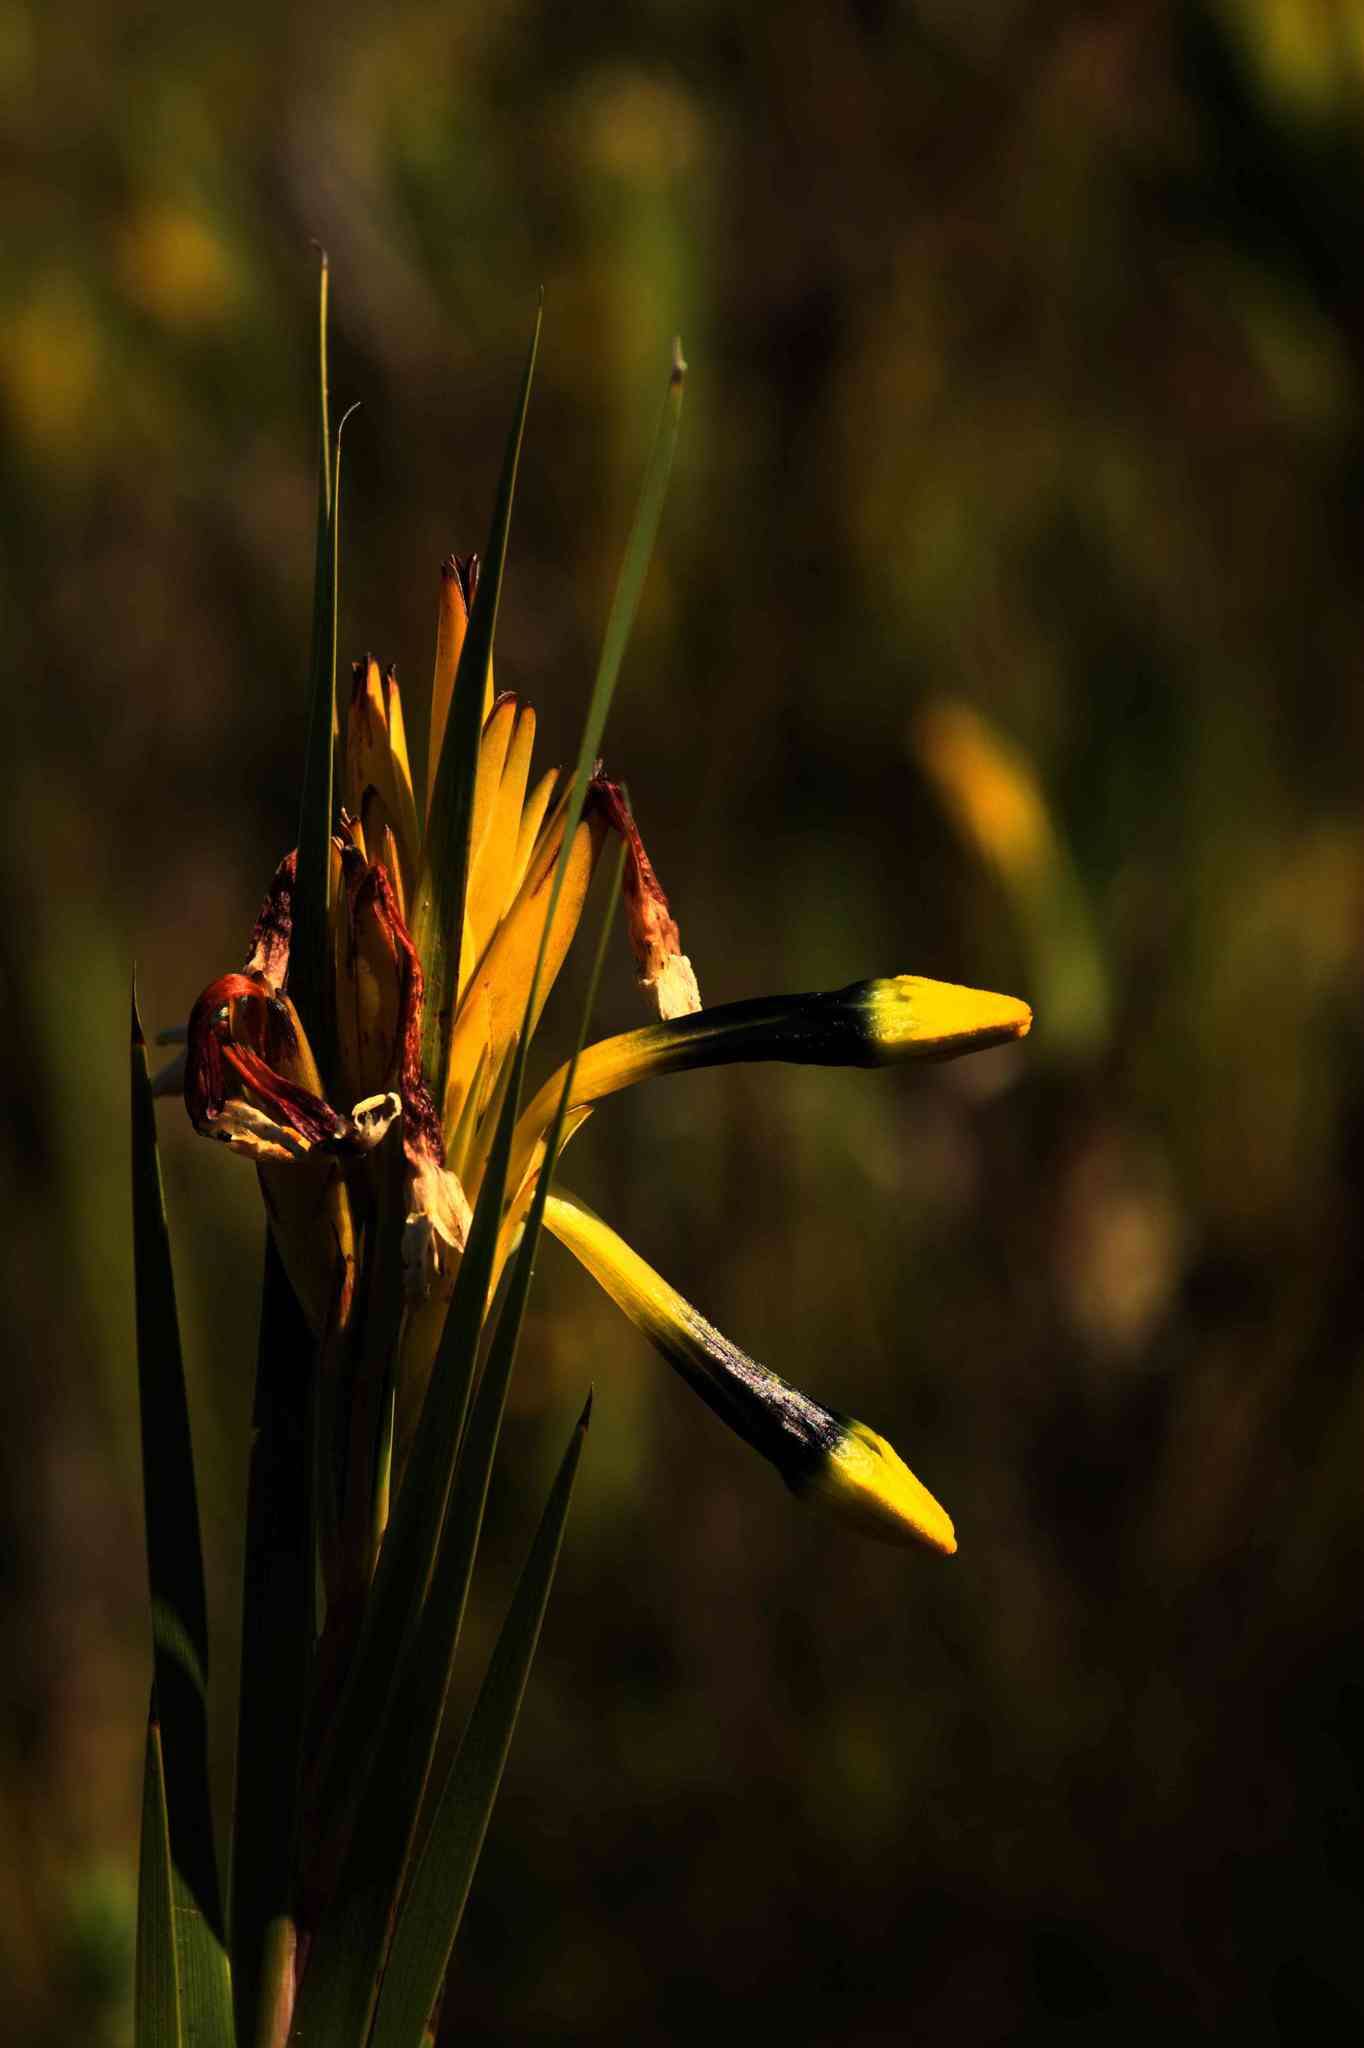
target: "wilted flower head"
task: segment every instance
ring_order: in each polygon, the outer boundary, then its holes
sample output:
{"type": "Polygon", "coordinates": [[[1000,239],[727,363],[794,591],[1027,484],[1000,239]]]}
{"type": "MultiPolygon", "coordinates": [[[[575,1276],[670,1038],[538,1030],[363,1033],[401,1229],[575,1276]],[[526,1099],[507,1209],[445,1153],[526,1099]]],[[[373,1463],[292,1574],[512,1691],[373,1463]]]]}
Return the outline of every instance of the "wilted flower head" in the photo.
{"type": "MultiPolygon", "coordinates": [[[[321,1062],[289,997],[295,866],[292,854],[278,868],[252,935],[245,968],[211,983],[190,1016],[185,1098],[196,1127],[255,1160],[280,1253],[315,1333],[344,1332],[354,1311],[357,1256],[379,1204],[376,1148],[395,1120],[402,1119],[404,1316],[397,1404],[400,1443],[410,1434],[447,1311],[523,1025],[532,1032],[575,936],[593,872],[608,843],[621,848],[623,894],[637,979],[659,1020],[584,1049],[570,1081],[559,1150],[603,1097],[648,1076],[732,1060],[864,1065],[955,1055],[1023,1035],[1031,1019],[1023,1003],[905,975],[820,993],[703,1009],[695,975],[622,787],[596,766],[577,817],[558,771],[533,772],[535,712],[514,694],[494,695],[491,671],[468,686],[482,691],[457,974],[445,1013],[428,1015],[429,964],[413,936],[428,876],[424,831],[437,783],[433,764],[422,807],[415,798],[398,677],[371,657],[356,663],[342,739],[343,794],[331,841],[329,1043],[321,1062]],[[574,830],[555,899],[555,882],[570,821],[574,830]]],[[[955,1549],[951,1521],[882,1437],[792,1388],[731,1345],[599,1219],[562,1191],[548,1198],[544,1221],[718,1415],[773,1463],[796,1494],[820,1499],[876,1534],[955,1549]]],[[[554,1116],[568,1077],[561,1070],[530,1101],[515,1126],[492,1284],[511,1254],[546,1160],[554,1116]]],[[[429,743],[434,765],[446,740],[479,565],[451,557],[442,569],[429,743]]]]}

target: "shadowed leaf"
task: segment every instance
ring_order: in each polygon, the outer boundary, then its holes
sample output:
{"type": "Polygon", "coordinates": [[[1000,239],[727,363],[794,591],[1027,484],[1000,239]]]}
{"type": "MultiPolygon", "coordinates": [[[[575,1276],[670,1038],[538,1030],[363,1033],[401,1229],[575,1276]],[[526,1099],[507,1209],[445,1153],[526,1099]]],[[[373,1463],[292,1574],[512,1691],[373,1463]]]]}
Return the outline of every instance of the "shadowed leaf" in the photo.
{"type": "Polygon", "coordinates": [[[231,1901],[234,1992],[240,2048],[272,2048],[292,1992],[295,1939],[292,1866],[300,1758],[314,1639],[314,1586],[308,1391],[316,1347],[272,1239],[267,1233],[248,1487],[231,1901]]]}
{"type": "Polygon", "coordinates": [[[437,1106],[444,1102],[451,1025],[457,997],[470,853],[469,845],[484,700],[484,685],[492,655],[518,463],[541,326],[541,312],[538,308],[515,414],[506,447],[489,540],[459,661],[440,759],[436,767],[412,922],[413,935],[426,970],[426,1002],[423,1030],[423,1064],[437,1106]]]}
{"type": "MultiPolygon", "coordinates": [[[[513,1284],[519,1299],[493,1379],[490,1351],[487,1398],[465,1493],[463,1463],[458,1498],[446,1517],[495,1259],[528,1045],[547,945],[605,723],[657,531],[676,439],[685,369],[678,349],[675,354],[663,410],[610,615],[585,722],[562,841],[511,1076],[423,1407],[411,1458],[381,1558],[355,1665],[321,1773],[316,1811],[357,1814],[331,1910],[318,1932],[301,1989],[294,2039],[301,2042],[362,2044],[369,2025],[439,1724],[467,1576],[534,1254],[533,1233],[513,1284]],[[422,1601],[436,1571],[452,1611],[426,1624],[421,1617],[422,1601]]],[[[478,603],[463,650],[433,811],[452,742],[473,757],[495,608],[489,604],[481,647],[466,678],[478,603]],[[465,741],[457,738],[462,717],[471,729],[465,741]]],[[[495,535],[504,544],[521,424],[519,418],[504,471],[495,535]]],[[[458,951],[445,955],[451,1006],[458,975],[458,951]]],[[[534,359],[533,341],[522,390],[522,418],[534,359]]],[[[460,856],[467,865],[468,816],[460,856]]],[[[446,931],[462,928],[451,912],[446,931]]],[[[433,875],[438,857],[429,834],[433,875]]]]}
{"type": "Polygon", "coordinates": [[[334,808],[336,616],[337,481],[331,466],[327,350],[328,262],[322,254],[319,283],[319,437],[317,523],[308,720],[300,811],[289,972],[289,992],[303,1021],[325,1082],[332,1075],[332,1001],[328,959],[328,904],[330,885],[330,841],[334,808]]]}
{"type": "Polygon", "coordinates": [[[163,2048],[167,2045],[183,2040],[175,1950],[174,1901],[160,1733],[153,1699],[148,1718],[140,1845],[135,1976],[134,2048],[163,2048]]]}
{"type": "Polygon", "coordinates": [[[206,1714],[208,1643],[199,1524],[187,1401],[146,1046],[133,996],[131,1018],[132,1208],[138,1368],[144,1500],[153,1631],[154,1719],[158,1722],[173,1897],[174,1954],[184,2035],[208,2048],[233,2042],[231,1996],[207,1767],[206,1714]]]}
{"type": "Polygon", "coordinates": [[[512,1739],[555,1572],[572,1491],[591,1412],[590,1394],[567,1450],[453,1766],[439,1796],[426,1844],[418,1861],[395,1936],[374,2025],[371,2048],[418,2048],[438,1995],[459,1926],[512,1739]]]}

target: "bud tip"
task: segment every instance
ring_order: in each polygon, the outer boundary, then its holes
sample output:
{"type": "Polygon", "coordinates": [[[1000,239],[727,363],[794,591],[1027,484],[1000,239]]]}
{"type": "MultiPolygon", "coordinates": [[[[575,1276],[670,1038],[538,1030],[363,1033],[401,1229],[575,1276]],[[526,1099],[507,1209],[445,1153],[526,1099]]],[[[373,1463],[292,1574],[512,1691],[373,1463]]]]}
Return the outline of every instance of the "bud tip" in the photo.
{"type": "Polygon", "coordinates": [[[880,1057],[948,1055],[1008,1043],[1026,1036],[1032,1025],[1032,1011],[1026,1003],[1014,998],[911,975],[900,975],[867,984],[866,1017],[867,1033],[880,1057]]]}
{"type": "Polygon", "coordinates": [[[890,1443],[863,1423],[849,1421],[840,1439],[832,1446],[810,1490],[841,1518],[869,1534],[897,1544],[923,1543],[945,1555],[954,1555],[957,1545],[953,1523],[943,1507],[906,1466],[890,1443]]]}

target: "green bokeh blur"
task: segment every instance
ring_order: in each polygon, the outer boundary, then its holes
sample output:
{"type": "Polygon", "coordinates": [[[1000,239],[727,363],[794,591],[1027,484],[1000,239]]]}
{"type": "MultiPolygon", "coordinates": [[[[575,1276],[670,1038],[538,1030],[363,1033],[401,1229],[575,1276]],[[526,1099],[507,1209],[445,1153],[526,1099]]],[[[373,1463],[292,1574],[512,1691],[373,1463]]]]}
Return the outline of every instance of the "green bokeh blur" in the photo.
{"type": "MultiPolygon", "coordinates": [[[[889,1075],[746,1068],[666,1081],[610,1103],[576,1144],[568,1177],[729,1334],[802,1386],[882,1427],[957,1518],[958,1558],[879,1551],[809,1517],[686,1393],[557,1248],[546,1248],[513,1402],[471,1648],[484,1651],[585,1383],[598,1403],[551,1618],[459,1951],[446,2025],[463,2042],[692,2042],[713,2028],[867,2048],[910,2040],[1302,2038],[1307,2013],[1358,2023],[1364,1450],[1364,690],[1364,7],[1314,0],[1085,6],[838,1],[339,6],[11,0],[0,11],[0,575],[12,734],[0,954],[12,1052],[4,1149],[9,1354],[0,1413],[0,2038],[126,2043],[141,1740],[149,1669],[131,1336],[125,1121],[127,976],[135,956],[149,1026],[178,1023],[205,981],[239,962],[264,883],[293,835],[311,590],[313,236],[332,254],[334,402],[355,401],[343,489],[342,645],[426,670],[440,556],[480,545],[537,287],[546,319],[500,626],[498,680],[537,702],[546,762],[570,757],[676,328],[692,370],[660,554],[607,739],[710,1002],[909,969],[1028,996],[1038,1025],[1011,1055],[889,1075]],[[1025,877],[991,860],[932,771],[923,735],[944,705],[973,709],[1044,813],[1047,859],[1025,877]]],[[[195,1138],[167,1104],[163,1147],[200,1449],[223,1797],[230,1781],[238,1568],[260,1226],[253,1175],[195,1138]]],[[[601,1028],[638,1015],[622,944],[601,1028]]]]}

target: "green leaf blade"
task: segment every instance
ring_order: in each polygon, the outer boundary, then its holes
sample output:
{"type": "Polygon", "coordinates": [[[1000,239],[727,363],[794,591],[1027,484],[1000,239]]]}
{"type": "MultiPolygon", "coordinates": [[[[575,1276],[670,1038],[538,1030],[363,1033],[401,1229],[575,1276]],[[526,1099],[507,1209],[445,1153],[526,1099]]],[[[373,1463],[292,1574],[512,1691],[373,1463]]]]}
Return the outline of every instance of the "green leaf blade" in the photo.
{"type": "Polygon", "coordinates": [[[636,617],[659,528],[679,432],[687,369],[678,339],[675,344],[663,406],[610,611],[578,759],[576,778],[585,796],[587,778],[600,753],[607,715],[636,617]]]}
{"type": "Polygon", "coordinates": [[[420,2048],[449,1960],[504,1769],[553,1582],[591,1408],[590,1394],[556,1478],[457,1756],[439,1798],[428,1837],[398,1923],[371,2035],[372,2048],[420,2048]]]}
{"type": "MultiPolygon", "coordinates": [[[[319,1813],[345,1806],[357,1816],[331,1911],[316,1935],[301,1990],[294,2037],[300,2043],[365,2043],[439,1728],[486,1483],[474,1471],[491,1461],[550,1176],[545,1173],[512,1282],[517,1301],[489,1351],[477,1445],[461,1443],[500,1228],[529,1040],[548,939],[660,520],[679,425],[685,368],[677,352],[609,620],[584,726],[559,857],[510,1078],[407,1470],[381,1557],[352,1676],[319,1776],[319,1813]],[[459,1498],[450,1506],[456,1458],[460,1459],[459,1498]]],[[[429,825],[426,885],[457,871],[459,918],[435,919],[432,893],[417,902],[415,936],[429,970],[424,1064],[440,1078],[458,979],[458,941],[433,954],[462,924],[469,818],[459,824],[452,797],[441,798],[441,779],[462,775],[470,815],[482,699],[496,611],[495,585],[475,644],[478,603],[464,643],[432,810],[450,806],[441,826],[429,825]],[[444,976],[447,1030],[435,1030],[442,999],[431,991],[436,974],[444,976]],[[440,865],[442,842],[454,867],[440,865]]],[[[499,575],[538,333],[537,320],[493,526],[499,575]]]]}
{"type": "MultiPolygon", "coordinates": [[[[429,1585],[447,1509],[475,1371],[500,1222],[503,1186],[494,1159],[485,1175],[429,1381],[407,1469],[385,1535],[352,1666],[316,1774],[310,1809],[340,1833],[360,1802],[373,1757],[376,1733],[385,1715],[429,1585]]],[[[509,1152],[511,1116],[504,1107],[509,1152]]]]}
{"type": "MultiPolygon", "coordinates": [[[[540,939],[514,1069],[512,1095],[519,1108],[527,1049],[550,935],[571,859],[574,837],[583,814],[624,655],[637,611],[659,526],[679,430],[686,371],[680,341],[676,342],[663,406],[612,603],[589,702],[567,805],[563,837],[540,939]]],[[[509,1168],[511,1151],[500,1167],[504,1178],[509,1168]]]]}
{"type": "MultiPolygon", "coordinates": [[[[301,2001],[300,2040],[363,2039],[407,1871],[422,1840],[421,1821],[431,1821],[424,1803],[440,1747],[445,1708],[519,1336],[534,1271],[535,1252],[549,1178],[548,1170],[541,1177],[458,1456],[457,1480],[443,1520],[428,1518],[436,1540],[429,1591],[402,1659],[377,1743],[371,1745],[368,1773],[330,1922],[318,1933],[301,2001]]],[[[496,1226],[500,1220],[526,1040],[523,1030],[460,1280],[471,1266],[486,1298],[496,1226]]],[[[619,894],[625,854],[619,850],[574,1053],[586,1037],[619,894]]],[[[416,1459],[439,1441],[452,1461],[456,1450],[438,1424],[447,1411],[437,1395],[434,1411],[423,1414],[412,1471],[399,1499],[426,1496],[416,1459]]],[[[452,1341],[477,1347],[477,1299],[471,1287],[462,1311],[458,1288],[445,1331],[449,1340],[459,1310],[469,1325],[452,1341]]],[[[557,1151],[567,1087],[553,1133],[551,1160],[557,1151]]],[[[439,1358],[431,1387],[436,1388],[441,1369],[439,1358]]]]}
{"type": "Polygon", "coordinates": [[[313,1659],[314,1585],[308,1389],[316,1345],[286,1275],[272,1236],[267,1233],[248,1486],[231,1895],[232,1952],[237,2035],[241,2048],[272,2048],[292,1996],[295,1945],[293,1862],[300,1764],[313,1659]]]}
{"type": "Polygon", "coordinates": [[[298,834],[289,976],[290,994],[308,1033],[324,1082],[330,1078],[332,1021],[327,951],[337,715],[335,697],[337,622],[336,596],[337,484],[331,466],[327,346],[329,266],[322,252],[319,281],[319,442],[317,521],[308,716],[298,834]]]}
{"type": "Polygon", "coordinates": [[[458,665],[439,763],[436,768],[412,923],[413,936],[426,972],[426,1003],[423,1024],[423,1064],[439,1114],[444,1102],[451,1030],[458,990],[474,796],[485,683],[492,656],[520,452],[541,330],[541,304],[528,349],[516,411],[506,445],[489,540],[458,665]]]}
{"type": "Polygon", "coordinates": [[[408,1466],[382,1549],[353,1667],[323,1759],[312,1810],[344,1852],[335,1898],[313,1941],[299,1996],[293,2040],[327,2048],[364,2043],[377,1990],[444,1689],[434,1675],[429,1688],[412,1686],[413,1650],[442,1540],[492,1275],[516,1107],[509,1093],[461,1262],[408,1466]],[[406,1780],[417,1757],[421,1773],[405,1804],[389,1775],[395,1747],[404,1760],[401,1776],[406,1780]],[[414,1713],[428,1732],[414,1735],[414,1713]]]}
{"type": "MultiPolygon", "coordinates": [[[[420,1690],[429,1687],[432,1673],[445,1672],[442,1694],[448,1692],[481,1533],[485,1507],[522,1326],[533,1280],[540,1233],[576,1063],[590,1025],[620,894],[625,854],[623,843],[618,849],[573,1052],[541,1172],[511,1268],[502,1308],[488,1353],[460,1457],[457,1486],[433,1573],[432,1586],[411,1662],[420,1690]]],[[[442,1781],[450,1758],[444,1753],[453,1737],[447,1714],[437,1714],[429,1735],[430,1765],[423,1778],[424,1805],[408,1862],[418,1856],[430,1826],[430,1783],[442,1781]]],[[[410,1727],[409,1715],[399,1713],[397,1726],[410,1727]]],[[[420,1696],[414,1710],[422,1712],[420,1696]]]]}
{"type": "Polygon", "coordinates": [[[131,1016],[132,1224],[144,1505],[153,1632],[154,1688],[176,1926],[175,1953],[183,2027],[204,2048],[231,2048],[233,2029],[230,1982],[208,1770],[206,1696],[208,1665],[206,1605],[190,1425],[146,1046],[133,996],[131,1016]]]}
{"type": "Polygon", "coordinates": [[[183,2039],[176,1955],[174,1900],[161,1739],[154,1694],[148,1718],[139,1861],[134,2010],[134,2048],[177,2048],[183,2039]]]}

